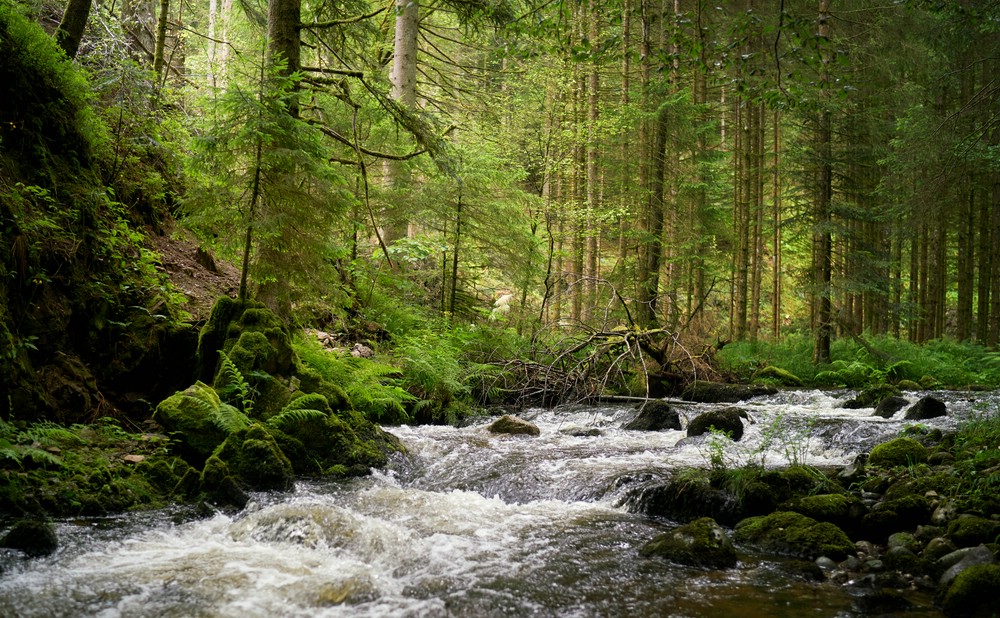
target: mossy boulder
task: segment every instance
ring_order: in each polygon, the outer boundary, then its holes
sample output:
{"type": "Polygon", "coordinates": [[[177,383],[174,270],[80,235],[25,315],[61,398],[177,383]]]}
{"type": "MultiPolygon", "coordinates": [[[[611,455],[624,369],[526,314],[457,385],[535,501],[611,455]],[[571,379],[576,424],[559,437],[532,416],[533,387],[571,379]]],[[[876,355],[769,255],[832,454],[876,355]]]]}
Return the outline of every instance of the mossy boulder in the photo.
{"type": "Polygon", "coordinates": [[[678,412],[670,407],[665,401],[650,400],[641,405],[635,418],[624,425],[622,429],[648,431],[659,431],[667,429],[678,430],[682,428],[680,417],[678,412]]]}
{"type": "Polygon", "coordinates": [[[705,515],[724,525],[730,526],[750,515],[757,515],[772,511],[777,502],[771,489],[764,483],[754,480],[740,484],[739,489],[734,491],[735,479],[725,479],[713,483],[708,474],[696,476],[685,474],[666,480],[656,480],[631,490],[626,502],[630,510],[650,516],[682,521],[692,521],[705,515]]]}
{"type": "Polygon", "coordinates": [[[901,437],[876,445],[870,452],[868,461],[869,465],[889,468],[897,466],[905,466],[918,463],[926,463],[928,456],[928,450],[914,438],[901,437]]]}
{"type": "Polygon", "coordinates": [[[303,394],[299,393],[270,424],[280,429],[276,434],[276,438],[291,461],[296,472],[304,474],[359,475],[368,473],[371,467],[382,467],[388,462],[388,453],[404,450],[397,439],[355,412],[351,411],[334,412],[325,396],[318,393],[303,394]]]}
{"type": "Polygon", "coordinates": [[[776,383],[782,386],[791,387],[799,387],[805,385],[799,377],[784,369],[772,365],[768,365],[758,371],[754,375],[755,379],[765,380],[776,383]]]}
{"type": "Polygon", "coordinates": [[[949,522],[947,529],[947,536],[959,547],[970,547],[982,544],[996,542],[1000,534],[1000,522],[985,518],[971,515],[963,515],[949,522]]]}
{"type": "Polygon", "coordinates": [[[287,490],[293,486],[294,475],[291,463],[282,451],[273,437],[262,425],[255,424],[245,429],[232,433],[218,448],[213,456],[225,464],[227,470],[241,486],[249,490],[287,490]]]}
{"type": "Polygon", "coordinates": [[[252,372],[264,372],[273,376],[287,376],[293,373],[295,358],[288,329],[279,317],[259,303],[252,301],[239,301],[224,297],[216,302],[209,319],[200,334],[198,347],[199,371],[201,379],[207,382],[215,380],[219,365],[219,351],[225,352],[244,376],[248,376],[252,372]]]}
{"type": "Polygon", "coordinates": [[[682,565],[711,568],[731,568],[736,566],[737,562],[736,552],[726,532],[711,518],[703,517],[655,537],[640,549],[640,555],[647,557],[657,556],[682,565]]]}
{"type": "Polygon", "coordinates": [[[922,495],[913,494],[894,499],[885,500],[874,505],[864,517],[862,523],[862,528],[869,540],[881,540],[898,531],[914,530],[921,525],[926,525],[930,523],[930,504],[927,498],[922,495]]]}
{"type": "Polygon", "coordinates": [[[488,426],[488,431],[495,434],[540,436],[540,430],[536,425],[518,417],[511,415],[503,415],[488,426]]]}
{"type": "Polygon", "coordinates": [[[863,518],[867,511],[860,499],[853,495],[836,493],[832,494],[809,495],[791,499],[780,506],[780,510],[796,512],[807,516],[818,521],[833,523],[853,538],[860,527],[863,518]]]}
{"type": "Polygon", "coordinates": [[[885,383],[879,383],[864,389],[853,399],[844,404],[844,408],[856,409],[874,407],[882,401],[890,397],[897,396],[901,393],[896,386],[885,383]]]}
{"type": "Polygon", "coordinates": [[[734,540],[738,543],[743,543],[767,552],[810,559],[814,559],[823,556],[839,561],[855,551],[854,545],[842,529],[829,522],[819,522],[810,517],[790,511],[778,511],[769,515],[747,518],[737,524],[734,533],[734,540]]]}
{"type": "Polygon", "coordinates": [[[947,410],[946,404],[937,398],[930,396],[925,396],[920,399],[907,410],[904,416],[904,420],[924,420],[946,416],[947,410]]]}
{"type": "Polygon", "coordinates": [[[182,456],[197,467],[201,467],[207,459],[226,438],[228,433],[220,422],[222,416],[235,412],[234,408],[223,403],[214,389],[199,380],[194,385],[163,400],[157,407],[152,418],[174,439],[180,450],[182,456]]]}
{"type": "Polygon", "coordinates": [[[31,519],[19,520],[4,536],[0,542],[0,546],[19,550],[30,556],[42,556],[52,554],[58,548],[58,539],[53,525],[48,522],[31,519]]]}
{"type": "Polygon", "coordinates": [[[957,575],[944,593],[941,599],[941,610],[948,616],[958,616],[972,618],[989,618],[1000,614],[1000,565],[994,564],[972,565],[957,575]]]}
{"type": "Polygon", "coordinates": [[[734,441],[738,441],[742,438],[744,431],[743,419],[748,418],[746,411],[735,407],[731,407],[718,410],[711,410],[700,414],[690,421],[687,430],[687,436],[696,436],[705,434],[713,430],[726,434],[734,441]]]}
{"type": "Polygon", "coordinates": [[[694,381],[687,386],[682,393],[682,399],[702,403],[735,403],[760,396],[777,394],[777,389],[771,386],[763,385],[754,385],[734,384],[700,381],[694,381]]]}

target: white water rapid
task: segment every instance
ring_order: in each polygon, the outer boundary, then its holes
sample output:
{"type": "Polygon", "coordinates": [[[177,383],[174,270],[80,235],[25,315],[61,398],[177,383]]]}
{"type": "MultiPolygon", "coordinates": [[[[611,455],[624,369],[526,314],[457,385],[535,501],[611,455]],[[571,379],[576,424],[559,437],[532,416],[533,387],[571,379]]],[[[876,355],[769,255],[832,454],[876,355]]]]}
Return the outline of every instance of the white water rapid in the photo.
{"type": "MultiPolygon", "coordinates": [[[[52,556],[29,560],[12,551],[0,554],[0,616],[15,618],[139,617],[214,618],[290,617],[709,616],[859,616],[851,592],[830,583],[807,581],[790,573],[784,564],[743,553],[738,568],[722,571],[693,570],[638,556],[641,545],[671,524],[628,512],[623,499],[635,474],[666,473],[679,466],[705,466],[711,449],[723,448],[728,463],[841,465],[909,423],[871,417],[872,409],[848,410],[837,407],[848,395],[794,390],[775,397],[742,403],[751,416],[743,442],[720,445],[705,438],[686,439],[682,431],[643,432],[620,429],[636,411],[627,405],[523,411],[542,431],[536,438],[489,435],[486,421],[463,427],[390,427],[410,451],[386,469],[366,478],[332,482],[300,482],[292,493],[259,494],[243,513],[192,520],[175,511],[58,523],[61,548],[52,556]]],[[[923,422],[929,427],[951,428],[977,405],[970,394],[941,395],[949,407],[949,417],[923,422]]],[[[677,406],[688,417],[709,406],[677,406]]],[[[929,608],[906,616],[939,616],[929,608]]]]}

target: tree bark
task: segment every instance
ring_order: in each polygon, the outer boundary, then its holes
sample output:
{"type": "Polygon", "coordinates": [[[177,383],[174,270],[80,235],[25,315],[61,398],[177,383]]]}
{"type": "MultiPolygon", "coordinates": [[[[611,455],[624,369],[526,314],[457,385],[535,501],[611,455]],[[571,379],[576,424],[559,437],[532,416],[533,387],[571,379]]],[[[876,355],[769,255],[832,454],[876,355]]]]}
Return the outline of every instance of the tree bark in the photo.
{"type": "Polygon", "coordinates": [[[816,149],[819,167],[814,212],[813,264],[815,316],[813,360],[814,364],[829,364],[832,332],[831,279],[832,273],[832,238],[830,229],[832,189],[832,138],[830,101],[829,66],[830,58],[826,46],[829,40],[830,0],[819,0],[818,33],[823,50],[821,59],[820,96],[822,108],[818,111],[816,137],[816,149]]]}
{"type": "Polygon", "coordinates": [[[56,42],[69,58],[73,59],[77,55],[92,5],[92,0],[69,0],[67,4],[61,21],[55,33],[56,42]]]}

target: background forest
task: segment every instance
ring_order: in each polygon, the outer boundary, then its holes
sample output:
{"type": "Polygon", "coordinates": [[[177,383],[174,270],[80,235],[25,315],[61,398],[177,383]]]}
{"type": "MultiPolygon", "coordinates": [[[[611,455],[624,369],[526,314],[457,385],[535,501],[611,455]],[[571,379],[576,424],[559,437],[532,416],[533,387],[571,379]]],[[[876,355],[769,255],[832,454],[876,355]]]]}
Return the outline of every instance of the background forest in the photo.
{"type": "MultiPolygon", "coordinates": [[[[74,347],[94,349],[112,367],[116,306],[139,307],[158,338],[158,356],[129,359],[101,380],[127,382],[142,362],[163,363],[180,334],[165,324],[185,321],[183,300],[162,278],[144,235],[193,233],[202,246],[241,268],[238,296],[261,300],[289,322],[389,341],[407,393],[449,405],[454,398],[561,380],[586,396],[594,379],[632,394],[653,393],[647,373],[658,372],[671,384],[728,370],[749,376],[766,364],[780,365],[806,379],[849,386],[891,376],[964,384],[997,382],[1000,324],[1000,6],[988,1],[746,0],[740,2],[447,0],[385,2],[272,0],[69,0],[68,4],[5,1],[4,45],[41,66],[78,98],[47,101],[43,85],[5,68],[2,186],[5,222],[4,357],[12,372],[27,376],[71,343],[44,333],[57,310],[37,308],[66,259],[93,244],[83,267],[94,284],[94,267],[133,271],[144,290],[115,279],[73,298],[88,321],[74,347]],[[66,240],[58,232],[95,225],[101,234],[66,240]],[[33,24],[40,24],[62,51],[42,45],[33,24]],[[92,179],[86,194],[66,185],[81,175],[92,179]]],[[[89,373],[68,361],[59,361],[61,374],[89,373]]]]}

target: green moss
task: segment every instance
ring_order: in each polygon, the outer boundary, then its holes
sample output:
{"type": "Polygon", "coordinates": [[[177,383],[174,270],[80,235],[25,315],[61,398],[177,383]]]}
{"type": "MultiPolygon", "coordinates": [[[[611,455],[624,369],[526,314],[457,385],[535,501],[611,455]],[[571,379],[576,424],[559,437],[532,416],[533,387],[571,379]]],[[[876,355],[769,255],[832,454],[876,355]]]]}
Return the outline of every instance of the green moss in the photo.
{"type": "Polygon", "coordinates": [[[917,391],[922,390],[921,385],[913,380],[904,379],[900,380],[896,383],[896,387],[902,391],[917,391]]]}
{"type": "Polygon", "coordinates": [[[803,386],[803,382],[800,378],[789,371],[772,365],[768,365],[755,373],[754,378],[776,383],[783,386],[789,386],[794,387],[803,386]]]}
{"type": "Polygon", "coordinates": [[[1000,534],[1000,522],[976,516],[967,515],[956,518],[948,524],[947,535],[958,547],[971,547],[981,544],[995,542],[1000,534]]]}
{"type": "Polygon", "coordinates": [[[905,466],[917,463],[923,463],[927,461],[928,453],[927,449],[915,439],[902,437],[875,446],[871,451],[868,462],[870,465],[884,467],[905,466]]]}
{"type": "Polygon", "coordinates": [[[861,407],[874,407],[886,398],[899,395],[901,390],[896,386],[885,383],[879,383],[866,388],[859,393],[855,400],[861,407]]]}
{"type": "Polygon", "coordinates": [[[737,558],[735,550],[724,530],[711,518],[703,517],[656,537],[644,545],[640,550],[640,555],[647,557],[657,556],[680,564],[713,568],[730,568],[736,566],[737,558]]]}
{"type": "Polygon", "coordinates": [[[995,564],[974,565],[959,573],[947,590],[942,599],[941,607],[945,614],[949,616],[988,617],[997,615],[997,600],[1000,596],[1000,565],[995,564]]]}
{"type": "Polygon", "coordinates": [[[841,559],[854,552],[854,545],[843,531],[835,525],[828,522],[819,522],[802,514],[788,511],[779,511],[769,515],[747,518],[738,523],[734,532],[734,540],[740,543],[745,543],[766,551],[812,559],[824,556],[837,560],[841,559]]]}
{"type": "Polygon", "coordinates": [[[823,521],[833,523],[848,532],[852,532],[865,513],[865,508],[858,498],[851,495],[837,493],[839,494],[824,494],[808,496],[793,499],[780,506],[781,510],[793,511],[807,516],[819,521],[823,521]]]}
{"type": "Polygon", "coordinates": [[[218,418],[223,405],[216,391],[211,387],[199,381],[184,391],[176,393],[159,403],[152,418],[176,439],[181,446],[182,454],[196,465],[200,465],[226,438],[227,432],[219,425],[218,418]]]}
{"type": "Polygon", "coordinates": [[[286,490],[292,487],[294,479],[292,464],[279,447],[274,437],[262,425],[253,425],[246,429],[232,434],[218,447],[213,456],[226,464],[227,469],[237,480],[240,485],[252,490],[286,490]]]}

